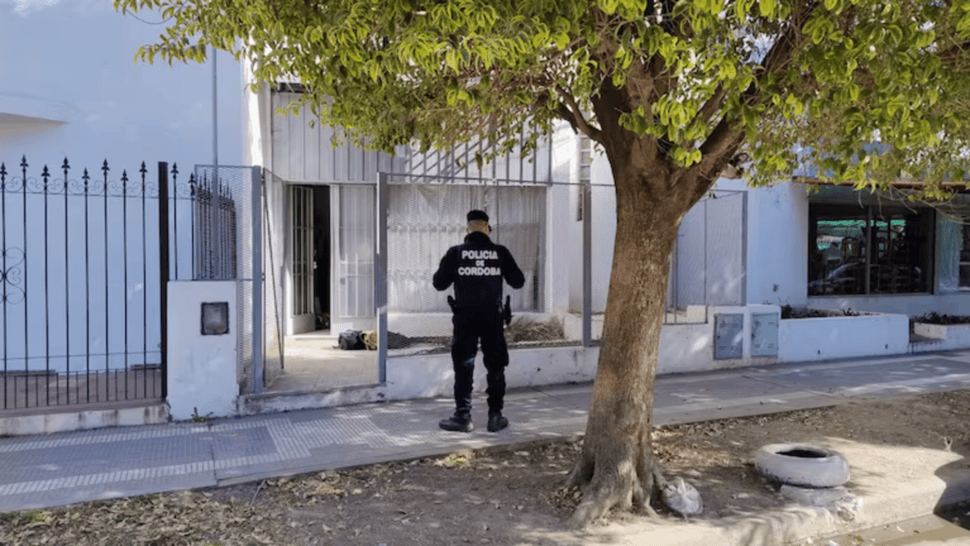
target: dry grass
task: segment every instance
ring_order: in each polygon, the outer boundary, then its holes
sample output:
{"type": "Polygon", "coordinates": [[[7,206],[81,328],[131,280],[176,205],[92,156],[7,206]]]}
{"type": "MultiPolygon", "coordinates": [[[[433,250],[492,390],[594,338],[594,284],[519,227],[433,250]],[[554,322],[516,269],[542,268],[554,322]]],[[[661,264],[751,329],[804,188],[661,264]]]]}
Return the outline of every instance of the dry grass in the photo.
{"type": "Polygon", "coordinates": [[[565,334],[563,321],[555,316],[543,321],[539,321],[526,317],[519,317],[514,319],[506,329],[506,335],[508,340],[513,343],[522,342],[558,341],[565,339],[565,334]]]}

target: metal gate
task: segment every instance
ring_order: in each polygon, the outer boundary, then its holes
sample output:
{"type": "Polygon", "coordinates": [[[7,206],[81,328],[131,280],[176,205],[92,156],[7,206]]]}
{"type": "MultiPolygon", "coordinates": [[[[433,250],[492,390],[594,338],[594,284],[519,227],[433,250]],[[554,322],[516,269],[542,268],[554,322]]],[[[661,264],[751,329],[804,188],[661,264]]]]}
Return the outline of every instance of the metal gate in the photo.
{"type": "Polygon", "coordinates": [[[262,317],[264,337],[262,345],[263,349],[263,385],[269,385],[284,369],[284,304],[283,285],[285,241],[284,237],[285,182],[267,169],[262,169],[262,232],[264,236],[264,242],[262,246],[263,266],[263,294],[262,317]]]}
{"type": "Polygon", "coordinates": [[[118,173],[105,161],[98,169],[77,171],[65,159],[58,169],[32,167],[24,157],[15,169],[0,163],[0,346],[1,380],[0,411],[49,410],[62,407],[95,404],[109,407],[133,401],[140,404],[162,400],[166,396],[165,327],[165,288],[169,275],[169,202],[178,203],[178,190],[169,198],[169,173],[177,188],[177,169],[161,162],[154,177],[144,163],[130,176],[125,169],[118,173]]]}
{"type": "Polygon", "coordinates": [[[688,305],[743,305],[746,300],[745,289],[746,276],[747,192],[721,190],[700,200],[686,215],[680,227],[672,258],[667,303],[668,310],[682,309],[688,305]]]}

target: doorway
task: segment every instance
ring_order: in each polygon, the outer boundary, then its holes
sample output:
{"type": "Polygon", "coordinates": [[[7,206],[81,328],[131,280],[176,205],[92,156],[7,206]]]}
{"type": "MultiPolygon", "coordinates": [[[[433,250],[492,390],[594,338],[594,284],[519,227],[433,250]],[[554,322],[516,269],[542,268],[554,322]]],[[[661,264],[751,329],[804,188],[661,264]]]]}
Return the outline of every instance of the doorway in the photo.
{"type": "Polygon", "coordinates": [[[286,251],[284,276],[287,306],[286,335],[284,346],[286,366],[282,374],[267,387],[267,391],[280,393],[326,391],[344,387],[367,385],[377,383],[377,354],[366,350],[349,351],[337,349],[339,330],[350,326],[339,319],[340,309],[334,309],[334,302],[341,301],[341,294],[335,291],[348,283],[340,278],[339,265],[343,263],[338,255],[341,228],[339,202],[341,187],[323,184],[288,184],[287,188],[286,251]],[[337,317],[336,330],[332,317],[337,317]]]}
{"type": "Polygon", "coordinates": [[[331,278],[330,231],[330,188],[326,186],[303,186],[291,185],[289,189],[289,222],[290,226],[288,255],[290,266],[289,294],[291,314],[288,321],[287,335],[293,335],[329,329],[330,325],[331,278]]]}

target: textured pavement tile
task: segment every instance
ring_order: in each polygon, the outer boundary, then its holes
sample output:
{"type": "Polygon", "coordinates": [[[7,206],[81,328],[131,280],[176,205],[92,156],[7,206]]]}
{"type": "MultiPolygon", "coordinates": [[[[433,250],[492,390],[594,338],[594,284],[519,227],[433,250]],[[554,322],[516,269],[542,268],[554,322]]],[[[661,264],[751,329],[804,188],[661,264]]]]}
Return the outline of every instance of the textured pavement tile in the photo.
{"type": "Polygon", "coordinates": [[[213,456],[217,460],[235,457],[241,457],[270,454],[277,450],[267,426],[215,433],[211,434],[211,444],[213,456]]]}

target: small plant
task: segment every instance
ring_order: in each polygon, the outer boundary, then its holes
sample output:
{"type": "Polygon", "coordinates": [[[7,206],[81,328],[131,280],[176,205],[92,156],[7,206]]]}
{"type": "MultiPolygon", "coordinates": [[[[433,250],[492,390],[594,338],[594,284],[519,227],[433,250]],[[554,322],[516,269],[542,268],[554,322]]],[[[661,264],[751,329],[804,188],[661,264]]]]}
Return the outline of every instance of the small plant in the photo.
{"type": "Polygon", "coordinates": [[[45,511],[39,510],[33,510],[26,513],[25,516],[26,520],[30,523],[39,523],[47,521],[48,515],[45,511]]]}
{"type": "Polygon", "coordinates": [[[923,315],[915,317],[910,321],[925,323],[945,325],[956,324],[963,324],[970,323],[970,316],[962,315],[953,315],[941,314],[934,312],[930,312],[923,315]]]}
{"type": "Polygon", "coordinates": [[[204,415],[199,414],[197,407],[193,407],[193,413],[191,417],[191,420],[196,423],[203,423],[207,424],[212,422],[213,418],[211,417],[212,413],[204,415]]]}

